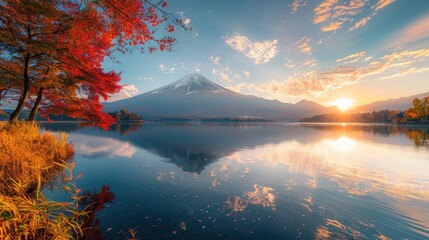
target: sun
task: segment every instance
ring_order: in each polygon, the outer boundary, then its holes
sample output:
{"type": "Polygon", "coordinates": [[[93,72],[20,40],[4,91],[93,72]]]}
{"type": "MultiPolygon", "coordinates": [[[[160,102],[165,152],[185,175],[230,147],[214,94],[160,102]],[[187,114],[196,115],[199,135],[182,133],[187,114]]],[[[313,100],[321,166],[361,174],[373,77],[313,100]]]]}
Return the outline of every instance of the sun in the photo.
{"type": "Polygon", "coordinates": [[[341,99],[331,102],[331,105],[334,106],[338,107],[341,111],[345,111],[351,108],[354,104],[354,100],[350,99],[341,99]]]}

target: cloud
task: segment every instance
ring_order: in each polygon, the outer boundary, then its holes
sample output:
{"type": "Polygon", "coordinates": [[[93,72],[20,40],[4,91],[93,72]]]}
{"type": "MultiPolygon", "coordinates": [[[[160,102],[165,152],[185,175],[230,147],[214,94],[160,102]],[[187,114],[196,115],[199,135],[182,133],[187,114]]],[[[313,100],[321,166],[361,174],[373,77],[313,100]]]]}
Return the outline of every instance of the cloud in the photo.
{"type": "Polygon", "coordinates": [[[191,20],[188,18],[187,18],[183,20],[183,24],[188,25],[190,24],[191,20]]]}
{"type": "Polygon", "coordinates": [[[414,67],[410,68],[404,69],[394,74],[380,78],[384,80],[386,79],[390,79],[403,76],[414,73],[418,73],[426,71],[429,71],[429,67],[423,68],[416,68],[414,67]]]}
{"type": "Polygon", "coordinates": [[[153,77],[149,76],[144,76],[146,77],[137,77],[137,80],[153,80],[153,77]]]}
{"type": "Polygon", "coordinates": [[[333,6],[339,1],[337,0],[325,0],[324,2],[317,6],[314,10],[314,14],[313,23],[315,24],[319,24],[324,22],[332,15],[329,13],[333,8],[333,6]]]}
{"type": "MultiPolygon", "coordinates": [[[[228,87],[231,89],[240,92],[252,92],[256,95],[261,96],[277,96],[277,98],[294,97],[312,97],[321,96],[332,90],[356,83],[365,77],[384,74],[380,79],[389,79],[406,75],[425,71],[429,71],[429,67],[425,66],[421,67],[415,66],[429,58],[429,48],[414,50],[407,50],[399,52],[393,52],[382,57],[377,61],[370,62],[362,66],[337,66],[329,69],[315,70],[308,72],[297,74],[281,81],[273,80],[260,84],[253,84],[241,83],[237,85],[228,87]]],[[[345,57],[345,61],[355,59],[359,56],[364,56],[363,52],[345,57]]]]}
{"type": "Polygon", "coordinates": [[[371,56],[368,57],[367,56],[364,60],[364,62],[368,61],[374,58],[371,56]]]}
{"type": "Polygon", "coordinates": [[[394,0],[379,0],[378,3],[371,7],[377,11],[382,9],[383,8],[396,1],[394,0]]]}
{"type": "Polygon", "coordinates": [[[220,60],[221,60],[220,56],[211,56],[210,59],[211,62],[216,65],[220,65],[220,60]]]}
{"type": "Polygon", "coordinates": [[[107,102],[111,102],[120,100],[124,99],[129,98],[138,94],[139,92],[139,90],[134,86],[136,85],[126,85],[119,91],[121,92],[111,95],[107,102]]]}
{"type": "Polygon", "coordinates": [[[181,12],[177,12],[177,13],[180,17],[181,20],[182,18],[182,23],[187,26],[190,24],[191,20],[190,18],[186,17],[185,18],[185,13],[180,11],[181,12]]]}
{"type": "Polygon", "coordinates": [[[339,2],[338,0],[325,0],[314,9],[313,24],[320,24],[328,22],[328,25],[325,24],[321,29],[324,32],[334,31],[341,28],[343,24],[351,25],[347,27],[349,31],[355,30],[364,26],[382,9],[395,1],[396,0],[378,0],[377,3],[368,8],[369,11],[363,11],[368,4],[369,6],[370,0],[350,0],[343,2],[344,1],[339,2]],[[355,16],[362,13],[364,12],[366,16],[360,17],[358,21],[355,21],[355,16]]]}
{"type": "Polygon", "coordinates": [[[263,64],[269,61],[273,58],[278,54],[278,40],[276,39],[267,41],[259,42],[253,42],[245,36],[236,33],[229,36],[225,36],[224,39],[225,43],[235,50],[242,53],[247,57],[253,60],[255,64],[263,64]]]}
{"type": "Polygon", "coordinates": [[[317,66],[317,63],[315,59],[310,59],[312,60],[306,60],[308,61],[304,62],[304,65],[308,66],[313,67],[317,66]]]}
{"type": "Polygon", "coordinates": [[[228,65],[217,69],[215,68],[212,69],[212,74],[218,76],[227,83],[230,84],[232,80],[230,78],[230,74],[228,65]]]}
{"type": "Polygon", "coordinates": [[[172,74],[176,73],[176,71],[180,69],[183,70],[189,70],[189,67],[186,67],[184,63],[182,62],[180,63],[173,63],[172,65],[168,66],[164,64],[160,64],[158,68],[163,72],[165,73],[172,74]]]}
{"type": "Polygon", "coordinates": [[[340,59],[337,59],[336,62],[349,63],[353,63],[358,61],[362,58],[366,56],[366,51],[361,51],[363,52],[359,52],[355,54],[350,55],[340,59]]]}
{"type": "Polygon", "coordinates": [[[342,24],[344,23],[342,22],[332,22],[334,23],[330,23],[329,25],[322,27],[322,31],[325,32],[334,31],[340,29],[342,24]]]}
{"type": "Polygon", "coordinates": [[[294,61],[290,59],[286,59],[287,61],[285,65],[287,67],[290,69],[294,69],[298,66],[294,63],[294,61]]]}
{"type": "MultiPolygon", "coordinates": [[[[381,57],[379,62],[371,63],[365,66],[340,66],[330,69],[320,71],[314,71],[298,76],[291,77],[287,80],[283,82],[277,83],[277,87],[271,89],[280,89],[284,93],[292,95],[309,96],[319,96],[333,89],[356,83],[361,79],[368,76],[380,74],[388,74],[393,71],[393,74],[383,78],[388,79],[418,72],[427,71],[427,67],[420,68],[411,66],[414,64],[422,61],[429,57],[429,49],[420,49],[418,50],[395,52],[381,57]]],[[[350,56],[345,60],[355,59],[359,55],[363,56],[363,52],[350,56]]]]}
{"type": "Polygon", "coordinates": [[[248,78],[252,75],[251,74],[249,71],[242,71],[243,75],[248,78]]]}
{"type": "Polygon", "coordinates": [[[365,26],[368,21],[371,20],[371,17],[367,17],[363,18],[354,24],[353,26],[349,28],[349,31],[352,31],[364,26],[365,26]]]}
{"type": "Polygon", "coordinates": [[[308,1],[309,0],[294,0],[291,6],[292,6],[292,13],[294,13],[298,12],[299,8],[300,8],[306,5],[308,1]]]}
{"type": "Polygon", "coordinates": [[[303,52],[301,53],[311,54],[311,50],[312,50],[311,46],[309,45],[310,39],[308,37],[304,37],[300,39],[297,43],[299,51],[303,52]]]}
{"type": "Polygon", "coordinates": [[[391,45],[397,46],[398,45],[416,42],[417,41],[429,38],[429,15],[427,15],[417,20],[398,33],[396,37],[392,38],[393,40],[391,45]]]}
{"type": "Polygon", "coordinates": [[[202,64],[200,63],[196,64],[194,67],[194,71],[196,72],[200,72],[201,70],[201,68],[202,64]]]}

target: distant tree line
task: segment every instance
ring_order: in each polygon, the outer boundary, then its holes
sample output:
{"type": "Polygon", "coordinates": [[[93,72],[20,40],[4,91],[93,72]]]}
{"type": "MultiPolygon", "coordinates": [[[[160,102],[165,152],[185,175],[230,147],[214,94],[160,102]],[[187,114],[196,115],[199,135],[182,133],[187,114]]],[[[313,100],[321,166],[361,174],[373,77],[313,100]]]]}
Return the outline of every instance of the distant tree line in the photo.
{"type": "Polygon", "coordinates": [[[313,116],[313,117],[304,118],[299,121],[304,122],[382,122],[405,123],[429,123],[429,97],[424,97],[426,98],[420,99],[415,98],[412,103],[412,107],[405,111],[393,110],[385,110],[369,112],[361,113],[333,113],[313,116]]]}
{"type": "Polygon", "coordinates": [[[119,111],[111,112],[107,113],[113,118],[116,123],[125,123],[136,122],[140,123],[144,121],[143,120],[141,116],[135,113],[130,112],[128,109],[122,109],[119,111]]]}

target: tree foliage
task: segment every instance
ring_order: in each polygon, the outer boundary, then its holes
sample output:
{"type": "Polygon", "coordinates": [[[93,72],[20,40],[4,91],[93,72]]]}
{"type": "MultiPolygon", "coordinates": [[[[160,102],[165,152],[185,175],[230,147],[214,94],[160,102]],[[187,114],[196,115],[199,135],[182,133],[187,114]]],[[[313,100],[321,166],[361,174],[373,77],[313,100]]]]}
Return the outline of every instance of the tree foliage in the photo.
{"type": "Polygon", "coordinates": [[[171,50],[175,39],[170,36],[156,38],[158,28],[165,27],[165,33],[174,31],[174,23],[186,28],[182,21],[163,10],[169,5],[163,1],[152,3],[146,0],[27,0],[23,1],[11,0],[3,0],[0,4],[0,101],[4,100],[5,92],[10,90],[18,101],[16,109],[10,116],[10,121],[15,121],[25,106],[32,110],[29,119],[33,121],[38,110],[46,118],[50,115],[67,115],[74,118],[84,119],[106,129],[113,121],[113,117],[103,113],[100,101],[109,99],[109,95],[116,93],[121,89],[120,80],[120,73],[103,69],[102,63],[115,52],[124,53],[138,47],[144,52],[152,52],[156,50],[171,50]]]}
{"type": "Polygon", "coordinates": [[[130,112],[128,109],[121,109],[120,111],[110,112],[109,115],[114,118],[115,122],[121,123],[138,122],[142,122],[143,120],[141,116],[135,113],[130,112]]]}

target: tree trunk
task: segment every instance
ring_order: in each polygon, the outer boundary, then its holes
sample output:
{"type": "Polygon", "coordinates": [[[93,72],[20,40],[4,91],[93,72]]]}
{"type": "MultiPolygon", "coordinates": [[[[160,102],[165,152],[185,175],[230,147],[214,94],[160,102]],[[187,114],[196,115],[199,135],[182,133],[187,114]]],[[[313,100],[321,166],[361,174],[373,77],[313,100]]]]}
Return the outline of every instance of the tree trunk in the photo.
{"type": "Polygon", "coordinates": [[[35,102],[33,108],[32,108],[29,116],[27,120],[28,121],[35,121],[35,120],[38,110],[40,104],[43,96],[43,92],[44,88],[42,87],[40,87],[38,92],[36,101],[35,102]]]}
{"type": "Polygon", "coordinates": [[[27,53],[24,58],[24,75],[23,73],[24,86],[23,91],[17,105],[16,109],[14,110],[10,116],[9,122],[13,123],[17,121],[19,115],[22,111],[27,100],[29,96],[30,88],[29,70],[30,58],[30,53],[27,53]]]}

